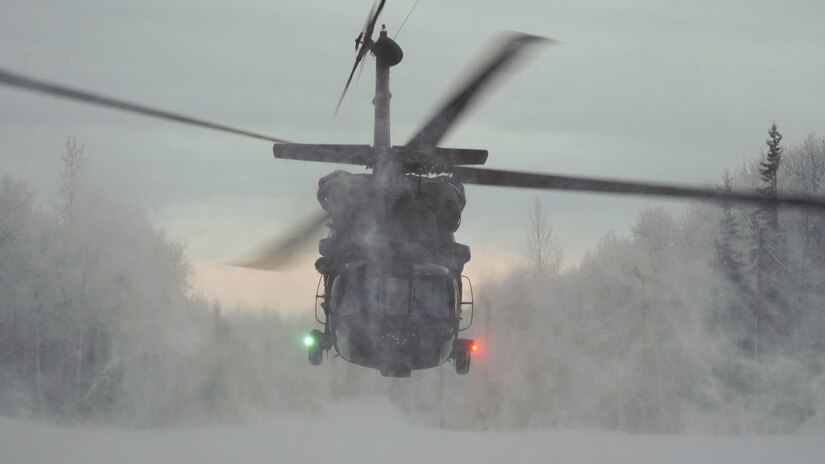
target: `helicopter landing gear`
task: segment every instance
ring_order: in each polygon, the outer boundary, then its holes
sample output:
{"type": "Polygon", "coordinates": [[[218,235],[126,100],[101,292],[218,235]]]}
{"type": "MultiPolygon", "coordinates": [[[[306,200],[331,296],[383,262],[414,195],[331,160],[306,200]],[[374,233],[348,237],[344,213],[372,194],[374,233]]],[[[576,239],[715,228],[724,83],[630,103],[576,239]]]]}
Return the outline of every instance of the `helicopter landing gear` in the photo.
{"type": "Polygon", "coordinates": [[[476,351],[473,347],[477,346],[473,340],[461,339],[456,339],[454,343],[452,355],[455,371],[459,375],[466,375],[469,371],[472,351],[476,351]]]}
{"type": "Polygon", "coordinates": [[[330,349],[329,337],[327,334],[319,330],[313,330],[305,337],[305,344],[308,349],[308,359],[310,364],[314,366],[320,365],[323,360],[323,352],[330,349]]]}
{"type": "Polygon", "coordinates": [[[466,375],[469,371],[471,356],[469,351],[464,351],[457,353],[455,358],[454,363],[455,370],[458,375],[466,375]]]}
{"type": "Polygon", "coordinates": [[[321,364],[323,359],[323,351],[320,347],[316,346],[312,346],[308,348],[308,358],[310,365],[317,366],[321,364]]]}

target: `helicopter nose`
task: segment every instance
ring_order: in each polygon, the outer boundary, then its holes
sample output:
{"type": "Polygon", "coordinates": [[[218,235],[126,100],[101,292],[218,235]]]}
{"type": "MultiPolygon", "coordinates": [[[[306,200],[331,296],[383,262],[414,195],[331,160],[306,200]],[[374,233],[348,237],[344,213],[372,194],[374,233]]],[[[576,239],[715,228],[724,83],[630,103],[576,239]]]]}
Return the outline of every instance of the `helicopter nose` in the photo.
{"type": "Polygon", "coordinates": [[[403,329],[402,325],[397,321],[385,321],[379,336],[380,344],[387,346],[406,346],[409,342],[409,336],[403,329]]]}
{"type": "Polygon", "coordinates": [[[407,346],[410,342],[410,338],[409,334],[402,333],[402,331],[394,330],[395,331],[386,332],[381,335],[380,339],[382,345],[388,345],[392,346],[401,347],[407,346]]]}
{"type": "Polygon", "coordinates": [[[415,334],[411,330],[411,324],[408,317],[404,316],[385,317],[382,324],[381,334],[379,338],[382,345],[392,347],[404,347],[410,345],[415,334]]]}

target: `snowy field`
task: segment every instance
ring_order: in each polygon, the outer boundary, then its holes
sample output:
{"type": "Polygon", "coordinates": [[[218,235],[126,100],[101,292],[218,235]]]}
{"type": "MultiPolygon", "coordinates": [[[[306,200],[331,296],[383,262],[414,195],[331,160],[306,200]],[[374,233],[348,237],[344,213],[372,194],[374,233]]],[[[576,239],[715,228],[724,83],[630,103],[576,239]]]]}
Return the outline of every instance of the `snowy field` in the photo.
{"type": "Polygon", "coordinates": [[[16,419],[0,418],[0,462],[11,464],[68,463],[88,464],[107,463],[238,463],[360,463],[364,462],[421,463],[625,463],[825,463],[825,439],[820,435],[775,436],[635,435],[586,431],[558,430],[519,432],[475,432],[440,430],[411,422],[387,403],[335,406],[314,417],[300,416],[283,416],[230,425],[217,425],[158,430],[122,430],[91,427],[75,428],[36,424],[16,419]]]}

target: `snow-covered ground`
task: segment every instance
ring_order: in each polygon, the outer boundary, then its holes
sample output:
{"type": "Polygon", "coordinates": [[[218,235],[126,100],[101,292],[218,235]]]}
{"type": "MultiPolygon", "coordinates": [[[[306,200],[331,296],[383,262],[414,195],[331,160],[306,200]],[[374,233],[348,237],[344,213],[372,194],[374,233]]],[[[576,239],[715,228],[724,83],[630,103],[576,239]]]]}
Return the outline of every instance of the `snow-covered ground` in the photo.
{"type": "Polygon", "coordinates": [[[231,425],[214,425],[158,430],[131,430],[88,427],[74,428],[38,424],[10,418],[0,418],[0,463],[69,463],[87,464],[108,463],[199,463],[333,463],[338,464],[372,462],[411,463],[608,463],[612,464],[669,463],[825,463],[825,437],[819,435],[767,436],[636,435],[587,431],[559,430],[516,432],[478,432],[441,430],[410,422],[388,403],[336,405],[315,416],[280,416],[231,425]]]}

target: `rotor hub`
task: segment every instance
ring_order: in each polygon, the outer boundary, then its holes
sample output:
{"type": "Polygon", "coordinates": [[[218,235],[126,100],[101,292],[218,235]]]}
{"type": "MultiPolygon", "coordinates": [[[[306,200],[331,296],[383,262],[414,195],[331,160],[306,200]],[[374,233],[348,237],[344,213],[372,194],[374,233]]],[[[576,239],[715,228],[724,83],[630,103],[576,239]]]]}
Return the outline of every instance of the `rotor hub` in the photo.
{"type": "Polygon", "coordinates": [[[403,52],[400,46],[395,41],[388,37],[386,29],[382,26],[379,37],[374,43],[371,50],[374,55],[381,66],[391,67],[396,65],[402,61],[403,57],[403,52]]]}

